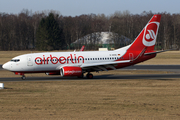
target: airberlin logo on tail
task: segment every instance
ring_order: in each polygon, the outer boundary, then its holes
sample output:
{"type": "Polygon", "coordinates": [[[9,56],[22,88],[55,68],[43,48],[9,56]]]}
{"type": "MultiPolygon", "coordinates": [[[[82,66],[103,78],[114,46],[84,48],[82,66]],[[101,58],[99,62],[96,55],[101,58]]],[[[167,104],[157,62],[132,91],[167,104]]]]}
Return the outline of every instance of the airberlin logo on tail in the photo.
{"type": "Polygon", "coordinates": [[[146,46],[151,46],[155,45],[157,33],[159,25],[159,22],[152,22],[148,24],[145,28],[143,38],[143,44],[146,46]]]}
{"type": "Polygon", "coordinates": [[[150,33],[147,33],[145,37],[146,37],[147,41],[149,41],[150,39],[150,41],[155,39],[156,36],[154,31],[152,30],[146,30],[150,33]]]}

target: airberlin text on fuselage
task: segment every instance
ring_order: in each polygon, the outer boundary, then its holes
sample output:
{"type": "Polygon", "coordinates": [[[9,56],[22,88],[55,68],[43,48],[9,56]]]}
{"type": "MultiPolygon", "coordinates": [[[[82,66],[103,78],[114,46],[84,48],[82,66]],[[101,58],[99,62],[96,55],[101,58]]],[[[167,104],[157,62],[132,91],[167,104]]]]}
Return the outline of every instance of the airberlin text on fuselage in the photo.
{"type": "Polygon", "coordinates": [[[52,56],[51,53],[49,57],[46,57],[44,54],[43,57],[37,57],[35,58],[35,62],[37,65],[48,64],[49,64],[50,61],[52,64],[58,64],[58,62],[61,64],[65,64],[65,63],[69,64],[70,61],[72,64],[79,63],[82,59],[82,63],[84,63],[84,57],[82,56],[76,56],[76,54],[72,55],[71,53],[70,56],[65,57],[63,56],[59,57],[59,58],[55,56],[52,56]]]}

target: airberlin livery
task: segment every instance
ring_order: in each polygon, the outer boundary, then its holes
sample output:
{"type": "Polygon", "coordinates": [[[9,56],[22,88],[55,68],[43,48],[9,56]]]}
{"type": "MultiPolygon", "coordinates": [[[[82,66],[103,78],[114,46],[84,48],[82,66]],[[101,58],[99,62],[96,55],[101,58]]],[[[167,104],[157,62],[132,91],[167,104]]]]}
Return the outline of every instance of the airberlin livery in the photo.
{"type": "Polygon", "coordinates": [[[87,73],[86,77],[89,78],[93,78],[93,74],[90,73],[92,72],[105,71],[109,70],[113,70],[136,64],[155,57],[158,52],[154,50],[157,35],[161,17],[161,15],[156,14],[158,15],[154,15],[137,37],[132,44],[129,45],[122,48],[117,49],[113,51],[92,51],[74,52],[54,52],[40,53],[26,54],[18,56],[14,58],[10,61],[1,66],[5,69],[13,72],[18,75],[22,75],[22,79],[26,79],[25,78],[24,74],[29,73],[46,73],[47,75],[51,75],[72,76],[83,77],[84,73],[87,73]]]}

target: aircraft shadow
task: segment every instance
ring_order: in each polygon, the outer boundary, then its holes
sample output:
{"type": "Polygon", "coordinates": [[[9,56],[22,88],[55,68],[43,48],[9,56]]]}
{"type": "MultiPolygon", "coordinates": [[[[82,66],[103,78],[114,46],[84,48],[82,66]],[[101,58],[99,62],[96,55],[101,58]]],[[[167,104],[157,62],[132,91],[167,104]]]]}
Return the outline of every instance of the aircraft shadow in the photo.
{"type": "Polygon", "coordinates": [[[0,82],[8,82],[12,81],[10,82],[21,81],[61,81],[66,80],[64,81],[71,80],[116,80],[133,79],[148,79],[165,80],[170,80],[170,78],[180,78],[180,74],[145,74],[141,75],[102,75],[94,76],[94,78],[92,79],[88,79],[84,77],[85,78],[69,77],[62,77],[56,76],[48,77],[50,76],[46,77],[27,77],[27,79],[26,80],[22,80],[20,77],[10,78],[0,78],[0,82]]]}

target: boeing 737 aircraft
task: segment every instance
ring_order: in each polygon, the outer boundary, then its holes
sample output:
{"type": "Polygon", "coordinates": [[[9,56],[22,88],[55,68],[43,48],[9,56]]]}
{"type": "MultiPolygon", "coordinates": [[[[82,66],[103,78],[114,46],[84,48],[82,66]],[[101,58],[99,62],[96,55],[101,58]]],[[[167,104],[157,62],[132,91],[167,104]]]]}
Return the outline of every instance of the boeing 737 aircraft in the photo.
{"type": "Polygon", "coordinates": [[[93,74],[91,72],[114,70],[139,63],[144,61],[155,57],[158,52],[153,50],[155,45],[158,32],[159,25],[160,23],[161,15],[155,14],[143,29],[135,40],[130,45],[117,49],[113,51],[87,51],[79,52],[81,51],[75,52],[50,52],[26,54],[15,57],[10,61],[1,66],[5,69],[13,72],[17,75],[22,75],[22,79],[26,79],[25,75],[23,74],[30,73],[44,73],[48,75],[52,75],[71,76],[83,77],[85,73],[87,73],[86,77],[89,78],[93,78],[93,74]]]}

